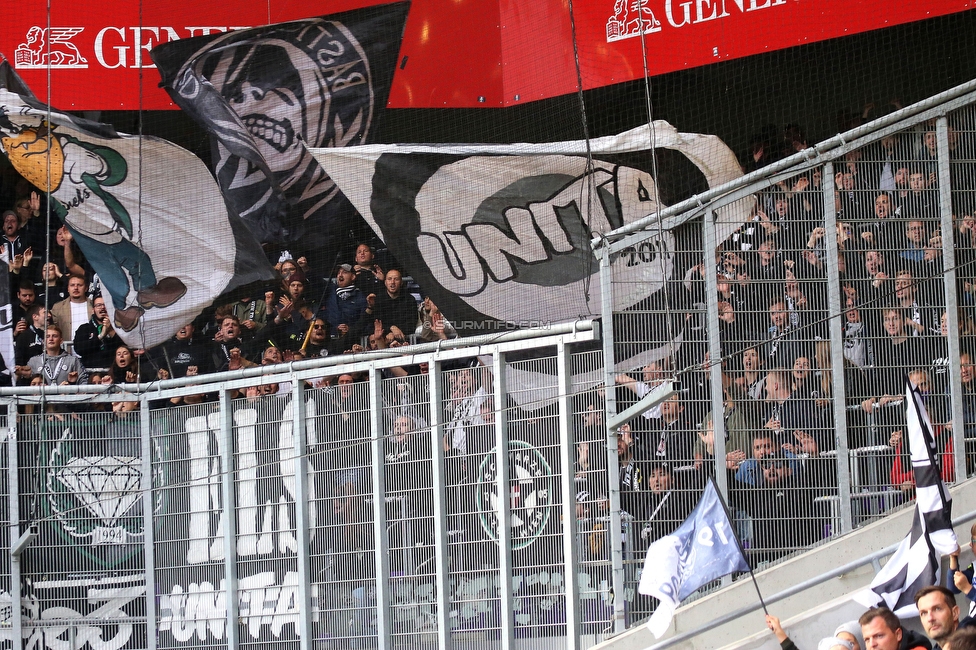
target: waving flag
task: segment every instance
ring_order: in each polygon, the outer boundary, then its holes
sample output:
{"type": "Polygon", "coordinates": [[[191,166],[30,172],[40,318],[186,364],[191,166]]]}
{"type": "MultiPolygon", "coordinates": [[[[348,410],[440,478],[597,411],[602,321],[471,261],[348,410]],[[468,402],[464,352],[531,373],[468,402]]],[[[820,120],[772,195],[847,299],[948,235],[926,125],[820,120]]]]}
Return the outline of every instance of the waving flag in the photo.
{"type": "MultiPolygon", "coordinates": [[[[585,141],[500,145],[373,145],[313,150],[313,154],[397,259],[461,333],[478,334],[592,317],[601,313],[599,266],[591,247],[591,238],[654,214],[671,203],[743,175],[735,154],[715,135],[682,133],[663,120],[618,134],[585,141]]],[[[653,345],[621,346],[616,355],[618,371],[624,372],[661,359],[680,343],[685,320],[680,308],[688,293],[673,291],[676,255],[701,245],[666,224],[646,241],[612,258],[614,311],[634,309],[635,327],[658,336],[653,345]]],[[[752,215],[750,201],[741,201],[717,211],[718,237],[724,240],[752,215]]],[[[510,379],[516,395],[539,395],[551,381],[541,374],[513,369],[510,379]]],[[[575,385],[604,380],[601,369],[575,375],[575,385]]]]}
{"type": "MultiPolygon", "coordinates": [[[[258,243],[228,209],[217,185],[206,166],[192,153],[162,139],[117,134],[112,127],[52,110],[3,86],[0,90],[0,143],[11,165],[34,186],[51,193],[51,208],[66,225],[100,279],[106,304],[122,339],[131,347],[146,348],[167,340],[225,291],[274,276],[258,243]]],[[[0,64],[0,80],[14,75],[6,61],[0,64]]]]}
{"type": "Polygon", "coordinates": [[[174,101],[212,134],[215,174],[227,199],[262,242],[300,242],[307,250],[316,249],[323,259],[332,259],[338,236],[365,225],[309,152],[308,147],[341,147],[366,143],[389,93],[409,6],[408,2],[348,11],[335,15],[175,41],[159,45],[150,52],[174,101]]]}
{"type": "Polygon", "coordinates": [[[661,602],[647,623],[648,629],[659,639],[666,631],[680,602],[708,583],[731,573],[749,571],[750,567],[742,552],[725,508],[712,481],[709,481],[697,506],[688,518],[674,532],[655,541],[648,549],[638,587],[640,593],[658,598],[661,602]]]}
{"type": "MultiPolygon", "coordinates": [[[[677,184],[703,190],[740,177],[742,172],[734,153],[716,136],[680,132],[664,121],[592,141],[589,148],[596,160],[589,164],[586,141],[504,145],[376,145],[338,149],[315,149],[314,155],[415,280],[453,322],[563,322],[600,313],[599,269],[590,246],[590,238],[656,213],[677,184]],[[657,149],[657,170],[649,151],[657,149]]],[[[652,298],[671,278],[676,247],[675,234],[666,228],[642,250],[614,258],[614,309],[623,309],[652,298]]],[[[724,239],[750,216],[747,201],[719,211],[720,239],[724,239]]]]}
{"type": "Polygon", "coordinates": [[[951,497],[942,480],[933,430],[918,388],[906,381],[906,416],[911,459],[916,486],[916,505],[910,533],[899,545],[894,555],[875,577],[869,588],[856,596],[855,600],[866,607],[885,605],[900,617],[919,614],[913,600],[915,593],[923,587],[936,584],[939,573],[940,557],[958,550],[958,543],[951,524],[951,497]]]}

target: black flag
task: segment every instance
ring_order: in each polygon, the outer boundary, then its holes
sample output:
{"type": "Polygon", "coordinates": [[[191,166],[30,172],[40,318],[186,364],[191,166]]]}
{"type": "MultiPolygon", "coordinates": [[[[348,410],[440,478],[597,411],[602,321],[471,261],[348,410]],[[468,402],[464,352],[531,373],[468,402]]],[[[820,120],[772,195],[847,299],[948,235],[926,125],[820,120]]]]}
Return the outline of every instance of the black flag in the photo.
{"type": "Polygon", "coordinates": [[[163,77],[162,83],[178,105],[212,133],[214,172],[227,199],[262,242],[290,244],[300,241],[304,250],[315,250],[325,259],[331,259],[346,232],[367,227],[309,152],[307,147],[341,147],[366,143],[375,129],[378,115],[387,100],[410,3],[396,3],[298,21],[170,42],[154,48],[151,54],[163,77]]]}

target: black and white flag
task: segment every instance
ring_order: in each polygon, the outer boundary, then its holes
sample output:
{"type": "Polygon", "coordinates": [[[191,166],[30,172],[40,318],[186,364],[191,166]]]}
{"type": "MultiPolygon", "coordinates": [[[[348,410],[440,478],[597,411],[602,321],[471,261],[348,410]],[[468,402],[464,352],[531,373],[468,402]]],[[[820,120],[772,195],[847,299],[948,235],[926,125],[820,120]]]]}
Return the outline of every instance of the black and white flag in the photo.
{"type": "Polygon", "coordinates": [[[951,497],[942,480],[933,430],[918,388],[906,380],[906,414],[911,460],[916,487],[916,505],[911,532],[900,544],[895,553],[874,579],[869,588],[855,596],[855,600],[866,607],[886,606],[898,616],[918,615],[914,602],[914,594],[923,587],[936,584],[939,572],[940,558],[957,550],[958,544],[951,523],[951,497]]]}
{"type": "Polygon", "coordinates": [[[337,243],[335,238],[361,222],[334,183],[309,153],[308,147],[342,147],[367,143],[389,93],[409,5],[403,2],[292,22],[174,41],[153,48],[152,57],[173,100],[212,135],[214,172],[227,199],[262,242],[292,243],[299,240],[306,251],[316,249],[326,258],[337,243]]]}
{"type": "MultiPolygon", "coordinates": [[[[659,121],[612,136],[585,141],[502,145],[384,145],[312,150],[315,157],[414,279],[461,333],[532,327],[596,316],[602,313],[599,268],[590,239],[659,212],[669,204],[743,175],[735,154],[717,136],[680,132],[667,122],[659,121]]],[[[647,324],[648,314],[664,313],[664,296],[680,277],[678,257],[695,247],[666,223],[645,241],[611,259],[614,286],[613,310],[638,310],[644,319],[640,326],[660,335],[660,344],[622,351],[617,357],[622,372],[667,356],[671,330],[680,333],[683,323],[672,328],[666,323],[647,324]]],[[[751,201],[742,201],[717,211],[718,238],[724,240],[751,216],[751,201]]]]}

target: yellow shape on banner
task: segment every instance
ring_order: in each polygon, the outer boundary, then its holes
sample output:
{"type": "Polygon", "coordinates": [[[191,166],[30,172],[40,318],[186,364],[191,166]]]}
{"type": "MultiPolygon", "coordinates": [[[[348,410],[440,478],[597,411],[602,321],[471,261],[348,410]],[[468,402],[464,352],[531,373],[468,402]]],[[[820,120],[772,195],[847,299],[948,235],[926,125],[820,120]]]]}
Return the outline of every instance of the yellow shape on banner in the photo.
{"type": "Polygon", "coordinates": [[[4,137],[0,139],[10,161],[14,168],[28,181],[43,191],[55,192],[62,182],[64,171],[64,155],[60,144],[56,138],[50,137],[46,125],[42,125],[39,129],[30,128],[26,129],[14,137],[4,137]],[[51,181],[49,188],[47,180],[49,171],[51,181]],[[50,142],[50,158],[48,154],[48,142],[50,142]]]}

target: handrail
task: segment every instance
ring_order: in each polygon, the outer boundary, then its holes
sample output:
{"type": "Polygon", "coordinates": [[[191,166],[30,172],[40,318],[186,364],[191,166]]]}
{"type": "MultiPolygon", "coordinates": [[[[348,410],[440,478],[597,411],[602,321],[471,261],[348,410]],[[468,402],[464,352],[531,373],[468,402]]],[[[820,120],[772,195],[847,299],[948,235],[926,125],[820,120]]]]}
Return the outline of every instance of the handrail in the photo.
{"type": "Polygon", "coordinates": [[[598,331],[599,325],[591,320],[581,320],[568,323],[553,324],[546,328],[516,329],[496,333],[429,342],[390,349],[370,351],[353,354],[344,354],[271,365],[250,367],[237,370],[141,383],[121,383],[107,387],[103,385],[25,386],[0,388],[0,399],[13,396],[30,397],[60,395],[99,395],[114,391],[133,393],[158,392],[170,389],[189,387],[204,389],[209,385],[242,379],[259,378],[267,376],[348,365],[361,362],[399,360],[403,366],[415,363],[413,357],[470,348],[471,356],[477,356],[479,347],[497,344],[598,331]]]}
{"type": "MultiPolygon", "coordinates": [[[[830,579],[834,578],[871,563],[895,552],[901,542],[891,545],[805,581],[801,582],[775,594],[764,598],[766,604],[775,603],[823,583],[830,579]]],[[[755,611],[763,607],[762,603],[753,603],[723,615],[693,630],[671,637],[646,648],[645,650],[660,650],[664,649],[730,622],[755,611]]],[[[976,518],[976,511],[971,511],[963,516],[953,519],[952,524],[954,528],[976,518]]],[[[834,539],[843,540],[846,535],[834,539]]]]}

